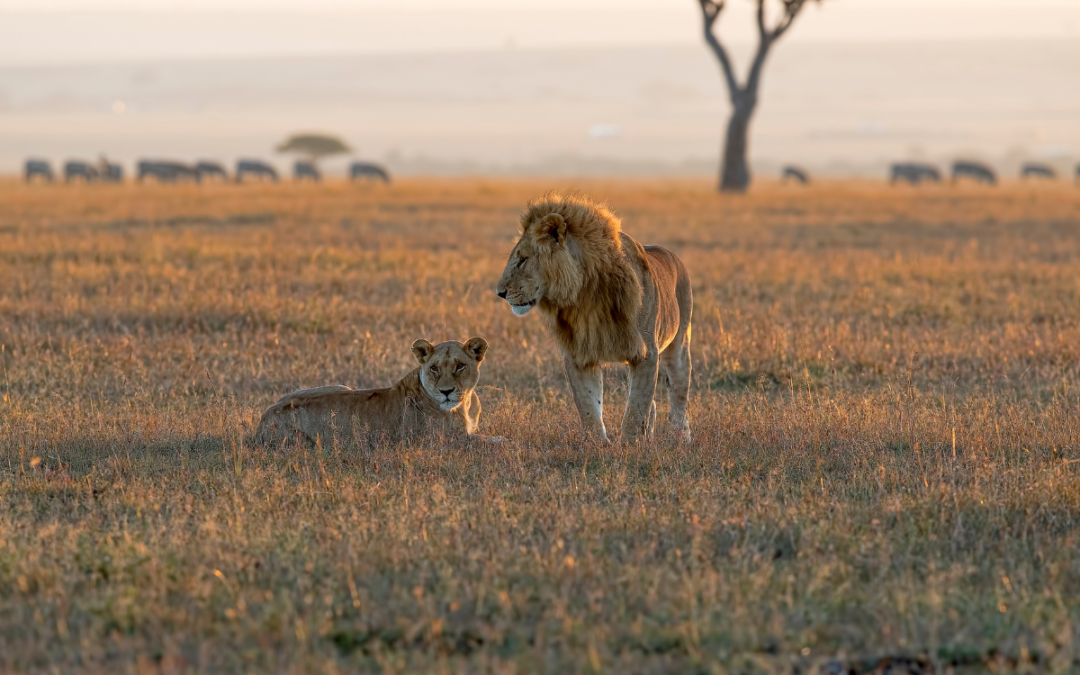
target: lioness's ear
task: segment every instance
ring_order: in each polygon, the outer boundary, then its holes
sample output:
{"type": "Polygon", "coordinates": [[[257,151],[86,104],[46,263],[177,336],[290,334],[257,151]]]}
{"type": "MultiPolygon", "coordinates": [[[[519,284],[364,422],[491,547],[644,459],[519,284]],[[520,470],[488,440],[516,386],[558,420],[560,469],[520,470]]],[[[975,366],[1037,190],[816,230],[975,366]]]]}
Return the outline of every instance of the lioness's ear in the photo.
{"type": "Polygon", "coordinates": [[[488,348],[488,343],[483,337],[472,337],[465,343],[464,348],[467,353],[473,356],[478,363],[482,362],[488,348]]]}
{"type": "Polygon", "coordinates": [[[432,343],[425,339],[418,339],[413,344],[411,349],[417,360],[421,365],[430,357],[434,350],[432,343]]]}
{"type": "Polygon", "coordinates": [[[560,214],[552,213],[544,217],[539,223],[540,231],[544,232],[558,243],[562,244],[565,239],[567,227],[565,219],[560,214]]]}

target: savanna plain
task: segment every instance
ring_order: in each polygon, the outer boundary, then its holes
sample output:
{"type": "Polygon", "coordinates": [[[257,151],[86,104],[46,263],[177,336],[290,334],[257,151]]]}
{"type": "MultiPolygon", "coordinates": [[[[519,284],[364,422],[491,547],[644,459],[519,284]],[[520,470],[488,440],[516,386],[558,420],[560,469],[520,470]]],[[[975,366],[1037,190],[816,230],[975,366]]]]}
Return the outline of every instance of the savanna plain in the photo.
{"type": "MultiPolygon", "coordinates": [[[[764,183],[743,198],[716,195],[707,180],[564,180],[403,179],[391,185],[30,186],[0,180],[0,670],[70,672],[471,672],[934,673],[1080,672],[1080,186],[1027,184],[910,188],[846,181],[801,188],[764,183]],[[637,445],[600,445],[583,437],[553,341],[533,314],[519,319],[493,294],[526,201],[547,189],[571,186],[609,202],[639,242],[668,246],[685,260],[694,283],[692,443],[681,445],[660,425],[654,440],[637,445]],[[436,437],[360,450],[333,444],[290,452],[256,447],[251,438],[261,410],[292,389],[327,383],[385,387],[412,368],[411,341],[465,339],[478,334],[492,345],[481,370],[481,433],[507,437],[503,444],[436,437]]],[[[617,430],[625,397],[625,367],[606,370],[608,429],[617,430]]]]}

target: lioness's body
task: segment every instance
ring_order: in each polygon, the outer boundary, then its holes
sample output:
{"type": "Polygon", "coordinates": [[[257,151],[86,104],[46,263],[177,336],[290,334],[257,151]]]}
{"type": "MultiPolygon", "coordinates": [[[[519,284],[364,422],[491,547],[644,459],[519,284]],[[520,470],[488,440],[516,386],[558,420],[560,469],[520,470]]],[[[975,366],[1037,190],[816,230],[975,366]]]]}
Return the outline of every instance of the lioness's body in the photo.
{"type": "Polygon", "coordinates": [[[531,203],[521,219],[522,235],[510,256],[497,290],[519,316],[538,306],[559,347],[575,402],[585,430],[607,440],[602,407],[603,383],[600,365],[609,362],[627,363],[631,369],[630,391],[621,429],[623,439],[630,441],[650,432],[655,416],[654,398],[657,374],[662,371],[668,383],[672,426],[684,438],[690,437],[686,410],[692,366],[689,351],[691,332],[692,294],[688,272],[680,260],[668,250],[654,246],[644,247],[622,231],[619,219],[605,207],[582,198],[551,193],[531,203]]]}
{"type": "Polygon", "coordinates": [[[409,435],[430,431],[459,432],[470,435],[476,433],[481,406],[475,390],[479,375],[478,370],[488,344],[481,338],[473,338],[464,344],[452,341],[433,346],[425,340],[417,340],[412,349],[420,365],[391,387],[379,389],[352,389],[340,384],[296,391],[282,398],[263,413],[256,435],[258,443],[277,445],[297,438],[326,446],[334,442],[350,446],[363,438],[374,441],[384,438],[398,440],[409,435]]]}

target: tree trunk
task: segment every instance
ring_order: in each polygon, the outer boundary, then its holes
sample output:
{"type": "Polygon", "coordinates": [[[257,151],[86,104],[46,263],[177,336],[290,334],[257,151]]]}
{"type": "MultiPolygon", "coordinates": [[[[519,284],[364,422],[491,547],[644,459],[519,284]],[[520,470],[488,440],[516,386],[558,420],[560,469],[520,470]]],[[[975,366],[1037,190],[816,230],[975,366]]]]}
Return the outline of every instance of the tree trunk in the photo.
{"type": "Polygon", "coordinates": [[[733,97],[734,104],[727,131],[723,153],[719,190],[723,192],[743,194],[748,190],[751,180],[747,159],[748,151],[748,131],[750,120],[754,110],[756,101],[751,97],[733,97]]]}
{"type": "Polygon", "coordinates": [[[703,15],[704,38],[719,62],[726,82],[733,107],[723,150],[719,191],[729,193],[744,193],[748,190],[751,179],[747,158],[748,152],[748,131],[750,120],[756,106],[762,70],[770,48],[786,31],[805,4],[807,0],[783,0],[784,14],[776,26],[770,29],[766,25],[765,0],[756,0],[757,10],[757,22],[760,40],[745,85],[740,86],[726,51],[713,32],[714,25],[727,0],[698,0],[703,15]]]}

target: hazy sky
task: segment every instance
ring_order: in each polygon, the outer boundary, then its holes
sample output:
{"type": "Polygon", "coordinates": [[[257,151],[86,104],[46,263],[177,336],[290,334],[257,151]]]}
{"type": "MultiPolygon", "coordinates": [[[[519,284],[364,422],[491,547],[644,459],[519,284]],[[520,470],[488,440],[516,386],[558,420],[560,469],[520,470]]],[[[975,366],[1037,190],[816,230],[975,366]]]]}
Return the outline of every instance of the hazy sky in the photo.
{"type": "MultiPolygon", "coordinates": [[[[729,106],[715,60],[703,44],[698,0],[13,0],[0,0],[0,173],[14,173],[26,157],[66,158],[105,155],[130,165],[139,157],[233,160],[252,155],[285,162],[271,150],[289,132],[318,129],[342,135],[365,158],[386,161],[394,171],[484,171],[519,166],[542,172],[620,171],[626,166],[712,172],[729,106]],[[595,135],[593,128],[618,129],[619,134],[595,135]]],[[[1025,159],[1059,161],[1070,173],[1080,154],[1080,0],[826,0],[811,4],[770,57],[761,107],[755,118],[751,160],[768,172],[783,162],[800,162],[817,172],[881,174],[888,161],[910,158],[945,162],[960,156],[987,159],[1010,173],[1025,159]]],[[[719,28],[743,74],[755,33],[752,0],[729,0],[719,28]]]]}
{"type": "MultiPolygon", "coordinates": [[[[695,0],[351,0],[0,0],[0,67],[143,60],[290,55],[324,55],[341,53],[471,51],[631,45],[700,43],[700,16],[695,0]]],[[[786,41],[1024,39],[1080,38],[1080,0],[826,0],[807,9],[786,41]]],[[[754,37],[751,0],[730,0],[719,29],[730,41],[748,40],[754,37]]]]}
{"type": "MultiPolygon", "coordinates": [[[[474,8],[537,7],[541,8],[595,6],[669,6],[682,0],[0,0],[0,9],[18,8],[51,9],[113,9],[120,8],[146,10],[185,10],[193,8],[248,8],[252,9],[279,8],[295,8],[308,9],[316,7],[343,9],[398,8],[446,8],[451,9],[474,8]]],[[[920,4],[927,6],[964,6],[968,7],[1009,6],[1017,7],[1060,6],[1075,4],[1074,0],[843,0],[850,4],[910,6],[920,4]]]]}

